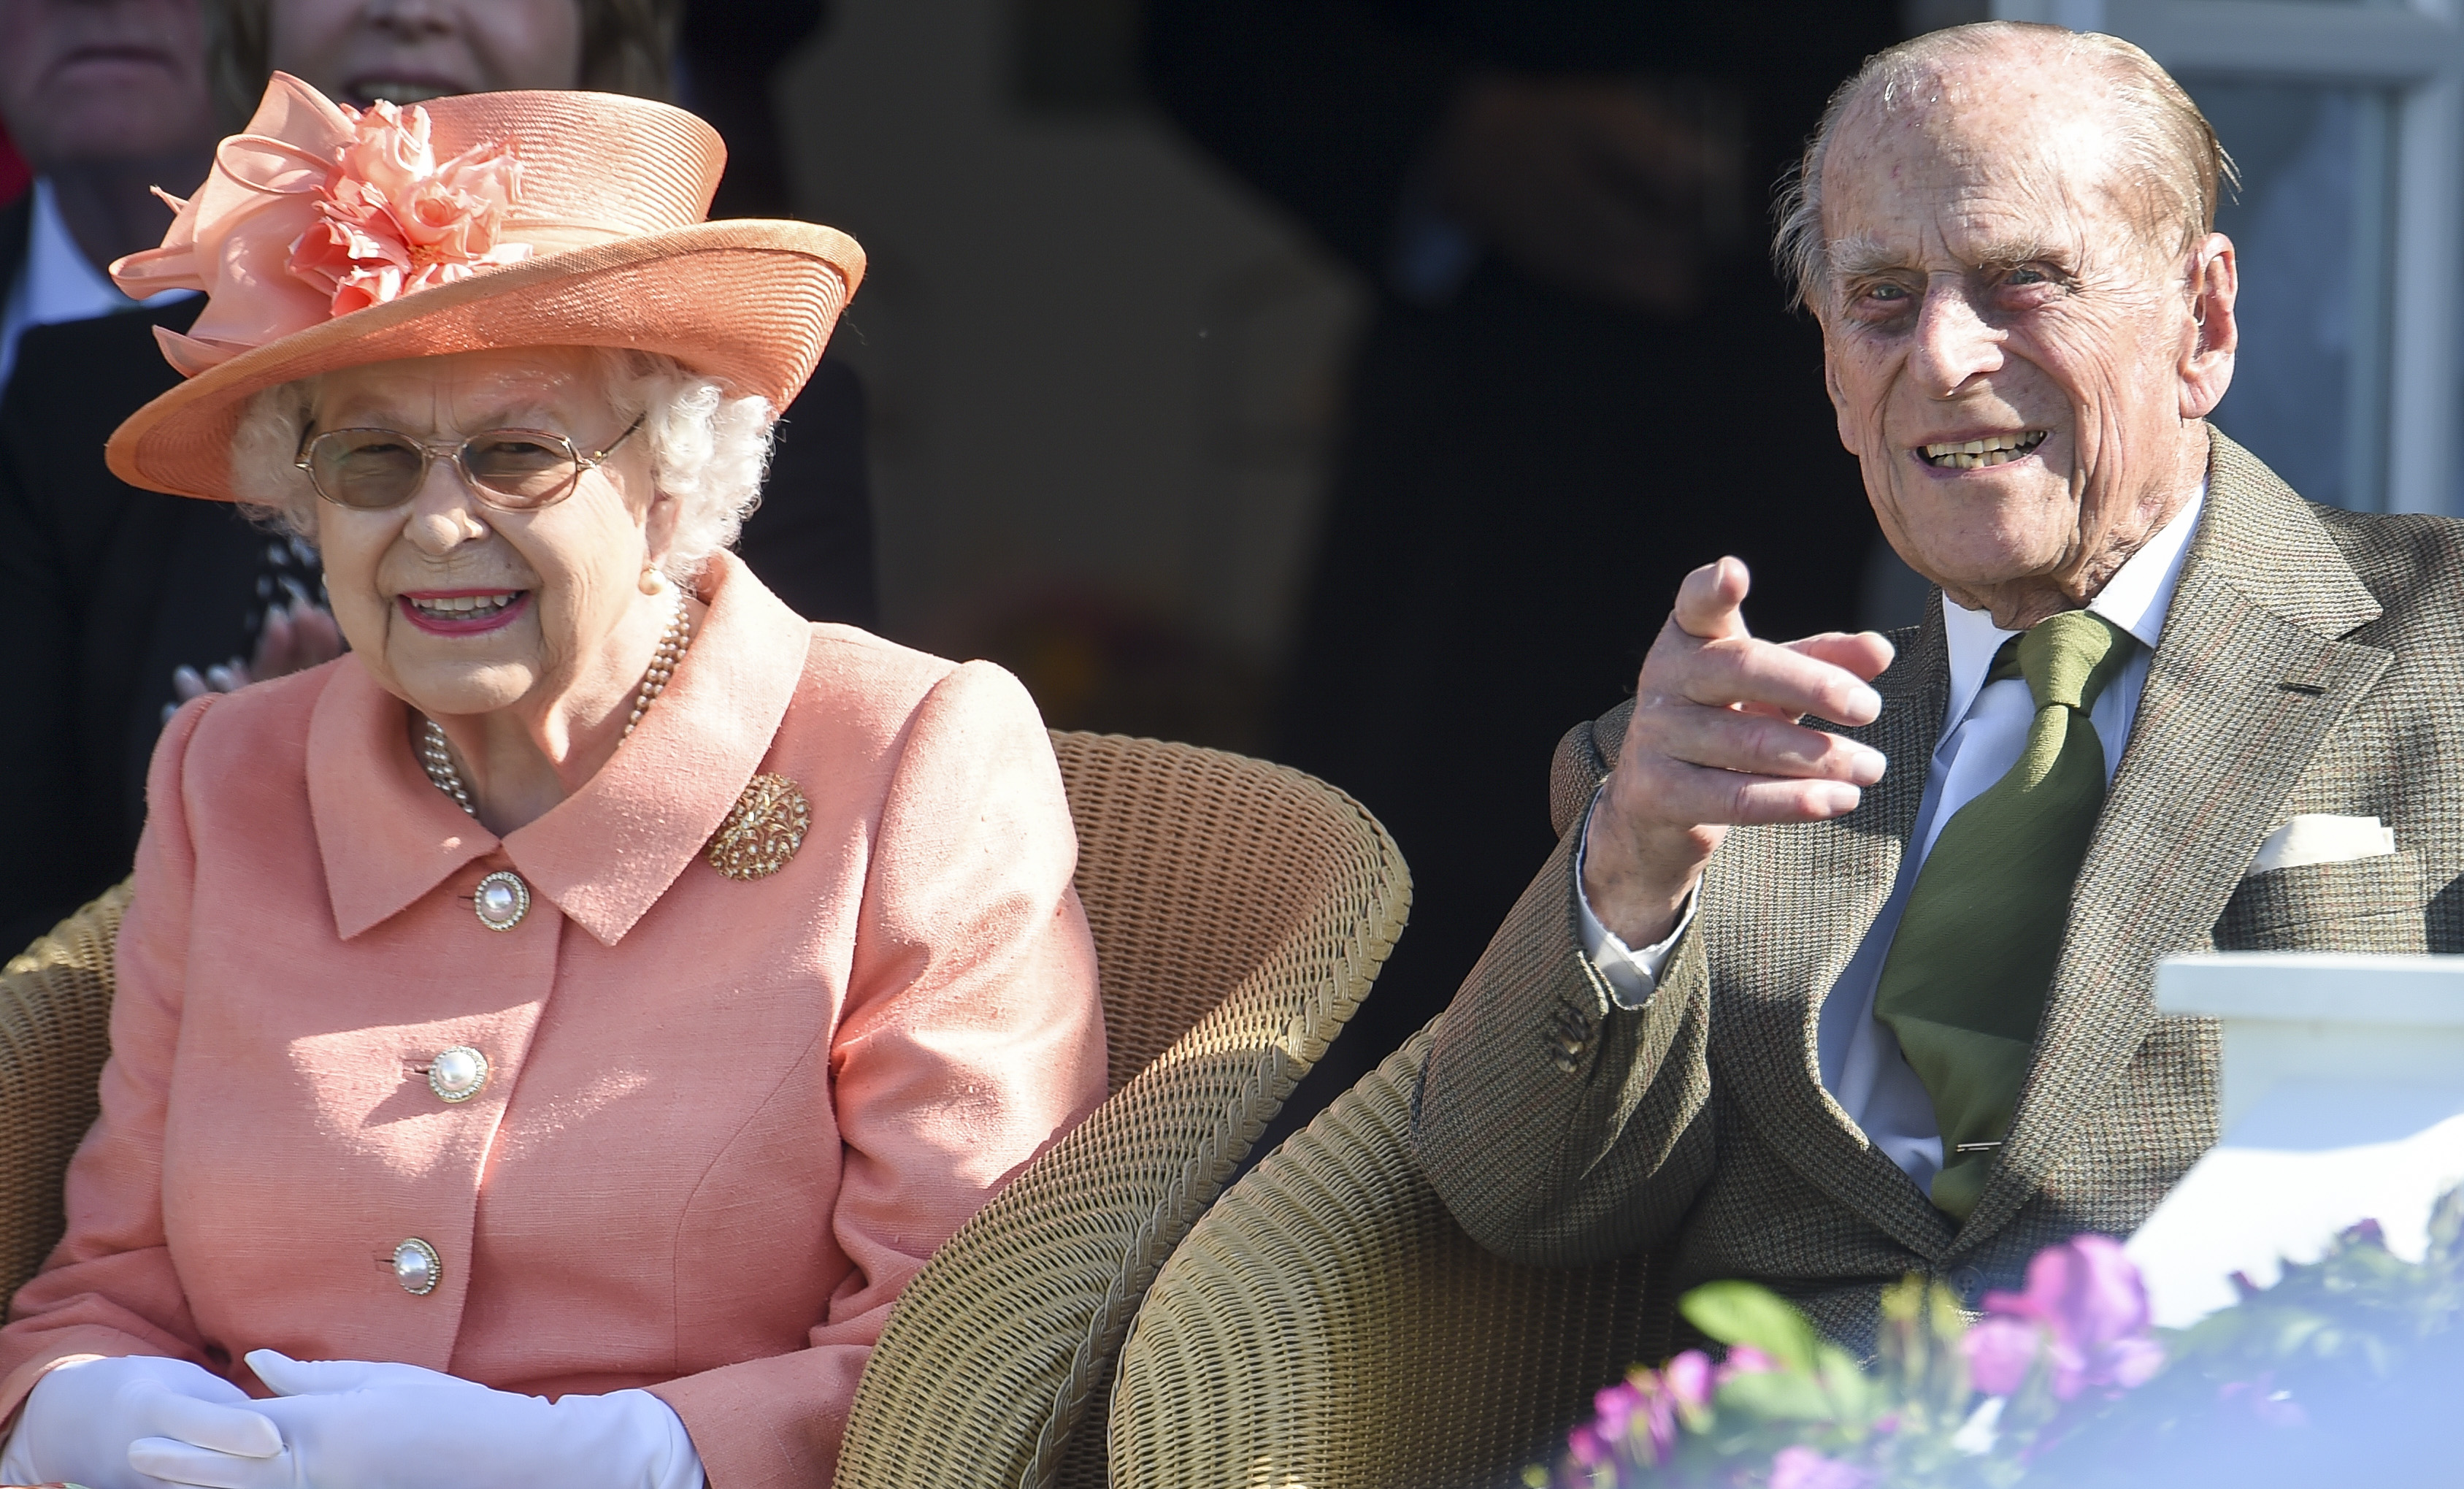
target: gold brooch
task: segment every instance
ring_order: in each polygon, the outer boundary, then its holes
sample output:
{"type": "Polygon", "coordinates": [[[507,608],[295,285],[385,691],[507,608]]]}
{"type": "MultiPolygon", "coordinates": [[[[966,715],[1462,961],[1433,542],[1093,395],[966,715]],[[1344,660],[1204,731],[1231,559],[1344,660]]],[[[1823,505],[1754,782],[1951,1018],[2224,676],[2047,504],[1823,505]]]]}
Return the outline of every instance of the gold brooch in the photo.
{"type": "Polygon", "coordinates": [[[777,872],[799,851],[811,823],[811,803],[797,785],[780,774],[760,774],[753,778],[709,843],[706,856],[713,868],[732,878],[750,881],[777,872]]]}

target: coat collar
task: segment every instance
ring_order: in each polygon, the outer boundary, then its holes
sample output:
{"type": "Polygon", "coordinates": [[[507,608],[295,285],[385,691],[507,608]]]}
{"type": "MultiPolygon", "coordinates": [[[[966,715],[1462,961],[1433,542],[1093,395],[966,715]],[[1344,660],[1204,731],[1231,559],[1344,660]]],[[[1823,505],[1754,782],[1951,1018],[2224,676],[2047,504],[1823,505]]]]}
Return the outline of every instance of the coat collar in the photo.
{"type": "Polygon", "coordinates": [[[429,784],[410,749],[407,706],[380,688],[354,657],[343,657],[314,707],[309,725],[307,770],[310,805],[338,933],[347,940],[401,912],[465,866],[501,851],[536,892],[602,943],[613,946],[683,873],[722,822],[767,753],[803,671],[811,628],[767,590],[734,555],[720,554],[702,584],[710,613],[658,701],[603,768],[562,804],[499,841],[429,784]]]}
{"type": "Polygon", "coordinates": [[[2220,433],[2212,434],[2209,512],[2192,544],[2126,745],[2074,893],[2070,922],[2031,1070],[2002,1158],[1956,1243],[1963,1250],[2007,1224],[2076,1144],[2079,1122],[2126,1068],[2156,1021],[2151,983],[2158,959],[2197,946],[2212,928],[2320,743],[2391,664],[2391,652],[2341,639],[2382,615],[2382,606],[2359,579],[2319,516],[2255,456],[2220,433]]]}

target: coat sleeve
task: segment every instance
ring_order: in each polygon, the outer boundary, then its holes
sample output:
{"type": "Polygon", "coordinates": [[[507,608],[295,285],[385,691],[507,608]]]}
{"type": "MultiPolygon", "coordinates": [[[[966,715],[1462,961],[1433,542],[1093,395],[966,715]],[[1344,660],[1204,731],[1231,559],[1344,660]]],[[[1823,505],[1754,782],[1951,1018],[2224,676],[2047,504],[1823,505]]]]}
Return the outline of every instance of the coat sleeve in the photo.
{"type": "Polygon", "coordinates": [[[169,1256],[164,1229],[162,1184],[165,1110],[181,1021],[194,859],[182,803],[184,765],[189,743],[212,698],[186,705],[166,728],[155,755],[148,783],[149,815],[138,853],[133,896],[119,935],[110,1055],[99,1078],[100,1114],[72,1160],[66,1181],[67,1231],[38,1276],[19,1292],[0,1342],[0,1419],[13,1413],[44,1371],[70,1357],[148,1354],[185,1359],[220,1373],[229,1363],[208,1358],[169,1256]]]}
{"type": "Polygon", "coordinates": [[[1507,919],[1437,1027],[1414,1106],[1413,1140],[1425,1173],[1464,1230],[1488,1249],[1513,1259],[1540,1265],[1577,1265],[1647,1250],[1671,1234],[1710,1176],[1713,1155],[1707,971],[1696,928],[1681,937],[1653,998],[1640,1010],[1617,1010],[1602,978],[1582,951],[1575,906],[1575,859],[1590,797],[1612,765],[1629,704],[1596,723],[1578,726],[1559,748],[1551,795],[1562,841],[1507,919]]]}
{"type": "Polygon", "coordinates": [[[855,946],[847,1004],[832,1042],[833,1100],[846,1150],[833,1231],[853,1267],[802,1352],[720,1368],[653,1388],[683,1418],[715,1486],[813,1484],[829,1480],[857,1379],[896,1297],[937,1247],[1041,1150],[1093,1110],[1106,1095],[1106,1046],[1091,937],[1072,886],[1077,843],[1049,740],[1024,689],[999,667],[973,662],[947,675],[911,716],[883,808],[855,946]]]}

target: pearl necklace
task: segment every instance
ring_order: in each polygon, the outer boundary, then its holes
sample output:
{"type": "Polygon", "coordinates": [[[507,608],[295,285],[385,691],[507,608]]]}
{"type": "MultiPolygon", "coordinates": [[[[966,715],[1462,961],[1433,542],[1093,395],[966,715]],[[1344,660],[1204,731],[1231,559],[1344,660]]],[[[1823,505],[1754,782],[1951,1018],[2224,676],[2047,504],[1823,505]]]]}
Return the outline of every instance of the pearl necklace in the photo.
{"type": "MultiPolygon", "coordinates": [[[[642,678],[631,713],[619,740],[629,738],[652,701],[660,696],[690,647],[694,633],[684,594],[680,591],[653,658],[642,678]]],[[[446,733],[433,720],[424,717],[419,752],[423,768],[433,786],[453,800],[466,813],[476,819],[475,804],[453,761],[446,733]]]]}

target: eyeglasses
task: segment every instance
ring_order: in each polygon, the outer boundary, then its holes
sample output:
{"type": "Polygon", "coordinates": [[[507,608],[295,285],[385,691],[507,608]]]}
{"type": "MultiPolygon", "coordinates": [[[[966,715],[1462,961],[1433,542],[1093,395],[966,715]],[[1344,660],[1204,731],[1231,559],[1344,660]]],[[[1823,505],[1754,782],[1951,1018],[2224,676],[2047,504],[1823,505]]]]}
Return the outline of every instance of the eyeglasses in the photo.
{"type": "Polygon", "coordinates": [[[583,473],[598,467],[644,423],[644,414],[605,447],[585,456],[565,436],[545,431],[511,427],[486,431],[451,444],[428,444],[400,432],[379,428],[349,428],[327,431],[304,439],[295,464],[305,472],[320,498],[349,509],[374,511],[400,505],[420,491],[436,457],[451,456],[467,486],[487,504],[513,511],[536,510],[561,500],[572,492],[583,473]]]}

